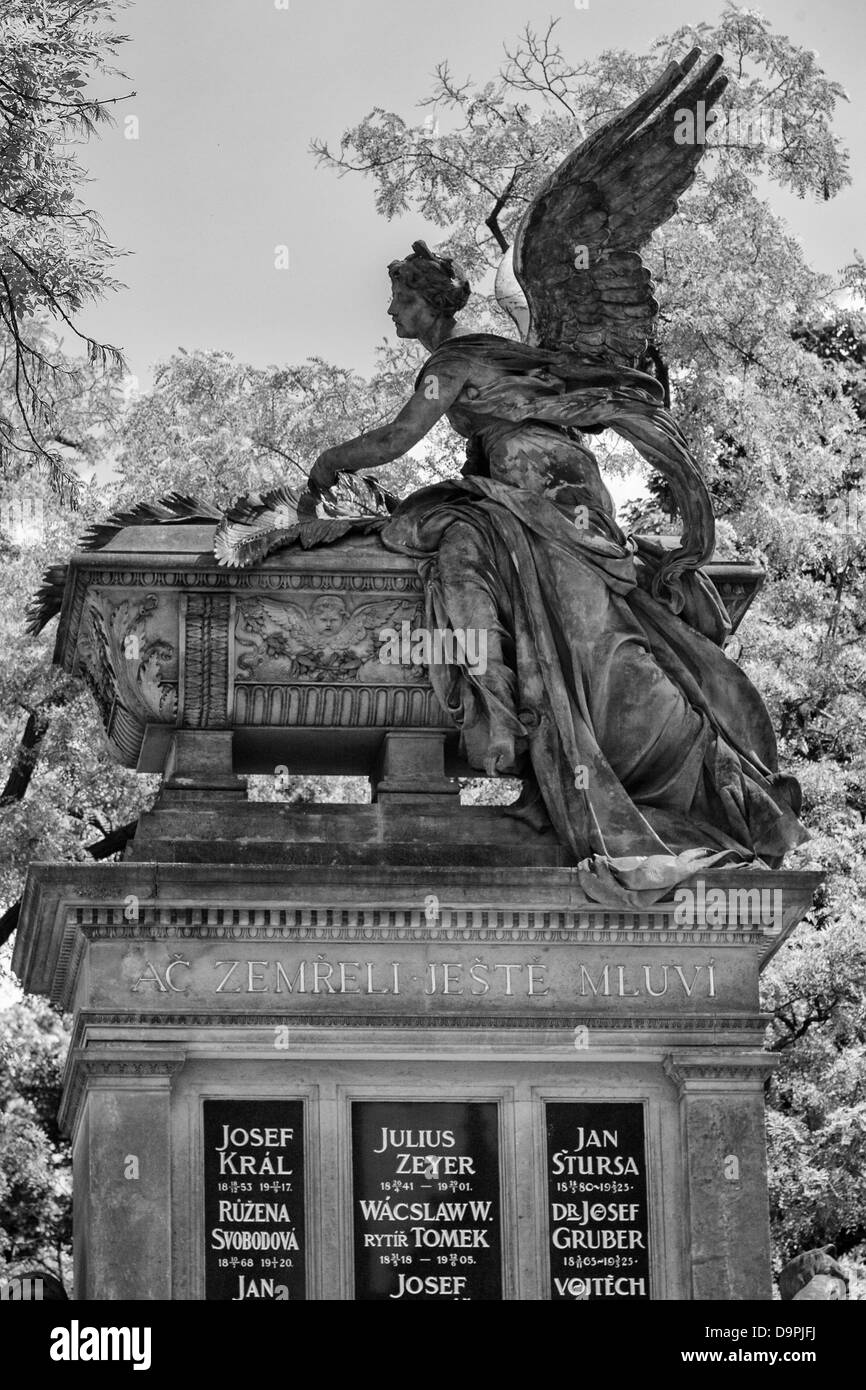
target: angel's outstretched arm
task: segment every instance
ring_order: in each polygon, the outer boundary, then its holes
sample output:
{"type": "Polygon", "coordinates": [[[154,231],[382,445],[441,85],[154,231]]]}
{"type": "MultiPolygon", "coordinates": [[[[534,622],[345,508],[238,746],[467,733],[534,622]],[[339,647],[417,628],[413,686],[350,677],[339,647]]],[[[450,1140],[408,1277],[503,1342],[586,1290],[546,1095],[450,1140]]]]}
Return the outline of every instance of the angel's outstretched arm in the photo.
{"type": "Polygon", "coordinates": [[[402,456],[421,440],[456,400],[465,383],[466,371],[455,365],[424,373],[413,395],[392,422],[324,451],[315,462],[309,476],[309,488],[314,494],[332,486],[338,472],[354,472],[360,469],[379,467],[402,456]]]}

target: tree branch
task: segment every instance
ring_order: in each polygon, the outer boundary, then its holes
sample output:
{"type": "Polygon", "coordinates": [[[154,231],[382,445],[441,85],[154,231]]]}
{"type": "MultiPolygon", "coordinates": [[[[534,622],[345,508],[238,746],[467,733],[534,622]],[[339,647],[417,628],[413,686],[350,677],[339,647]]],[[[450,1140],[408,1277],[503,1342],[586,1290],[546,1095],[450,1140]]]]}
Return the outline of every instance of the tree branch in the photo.
{"type": "Polygon", "coordinates": [[[501,230],[498,219],[500,213],[505,206],[516,185],[518,177],[518,170],[516,167],[506,187],[496,200],[493,210],[485,220],[485,223],[493,235],[503,254],[508,251],[509,245],[501,230]]]}
{"type": "MultiPolygon", "coordinates": [[[[103,860],[122,850],[133,836],[138,823],[137,819],[116,829],[99,841],[86,847],[87,851],[94,860],[103,860]]],[[[20,916],[21,899],[7,909],[0,917],[0,945],[6,942],[17,928],[20,916]]]]}
{"type": "Polygon", "coordinates": [[[87,851],[94,860],[102,860],[123,849],[133,836],[138,824],[138,818],[118,828],[106,835],[100,840],[86,847],[87,851]]]}
{"type": "Polygon", "coordinates": [[[24,797],[31,781],[40,746],[47,730],[49,721],[44,709],[39,708],[30,713],[4,788],[0,796],[0,807],[19,801],[24,797]]]}

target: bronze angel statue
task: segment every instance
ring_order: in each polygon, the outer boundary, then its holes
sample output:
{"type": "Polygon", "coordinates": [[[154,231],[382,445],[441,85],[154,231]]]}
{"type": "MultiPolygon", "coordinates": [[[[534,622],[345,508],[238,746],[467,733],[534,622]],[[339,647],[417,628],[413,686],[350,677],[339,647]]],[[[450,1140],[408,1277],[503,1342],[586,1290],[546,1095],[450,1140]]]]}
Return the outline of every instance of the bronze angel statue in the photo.
{"type": "Polygon", "coordinates": [[[457,318],[471,291],[458,267],[416,241],[411,255],[388,266],[393,292],[388,312],[400,337],[418,339],[429,352],[412,397],[392,422],[328,450],[314,462],[296,533],[340,475],[385,465],[409,451],[443,415],[468,444],[462,477],[415,491],[378,525],[383,545],[418,558],[431,626],[487,630],[487,671],[453,665],[430,668],[434,689],[460,729],[468,764],[491,775],[523,775],[526,787],[517,810],[536,824],[549,824],[576,855],[585,885],[601,879],[604,892],[643,893],[720,862],[775,864],[806,836],[797,818],[798,785],[778,772],[774,732],[759,694],[721,646],[731,627],[716,590],[700,568],[713,551],[714,525],[708,489],[654,377],[637,368],[651,339],[658,305],[639,252],[694,179],[703,147],[676,140],[676,112],[714,105],[726,85],[719,56],[698,67],[698,49],[668,69],[638,100],[578,146],[545,182],[523,217],[514,239],[511,272],[522,293],[526,341],[460,331],[457,318]],[[685,529],[678,549],[623,534],[587,436],[605,429],[615,430],[670,482],[685,529]]]}

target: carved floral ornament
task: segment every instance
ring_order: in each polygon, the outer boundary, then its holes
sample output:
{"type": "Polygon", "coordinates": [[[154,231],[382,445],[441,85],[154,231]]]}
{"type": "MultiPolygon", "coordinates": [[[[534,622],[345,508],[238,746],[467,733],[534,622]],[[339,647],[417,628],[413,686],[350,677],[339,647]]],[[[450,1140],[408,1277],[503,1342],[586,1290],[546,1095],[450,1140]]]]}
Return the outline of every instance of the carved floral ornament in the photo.
{"type": "Polygon", "coordinates": [[[155,621],[160,611],[160,599],[154,593],[114,602],[99,588],[90,590],[84,607],[77,650],[79,664],[99,706],[103,721],[107,723],[115,700],[143,724],[149,721],[173,723],[177,713],[177,649],[157,633],[155,621]]]}
{"type": "Polygon", "coordinates": [[[424,681],[425,677],[420,664],[400,667],[398,673],[381,662],[382,632],[406,622],[414,627],[420,620],[420,605],[401,598],[387,598],[350,605],[349,597],[338,591],[312,593],[305,604],[286,600],[248,599],[238,603],[235,633],[237,657],[237,680],[259,680],[268,671],[278,680],[297,682],[342,682],[374,680],[424,681]]]}

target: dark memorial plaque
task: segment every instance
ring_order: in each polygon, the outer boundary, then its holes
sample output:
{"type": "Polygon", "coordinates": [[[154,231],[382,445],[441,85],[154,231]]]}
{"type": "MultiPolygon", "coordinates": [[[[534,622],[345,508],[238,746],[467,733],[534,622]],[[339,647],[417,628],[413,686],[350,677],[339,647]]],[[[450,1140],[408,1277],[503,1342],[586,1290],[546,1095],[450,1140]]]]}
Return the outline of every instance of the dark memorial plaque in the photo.
{"type": "Polygon", "coordinates": [[[648,1218],[643,1108],[640,1104],[558,1102],[546,1104],[551,1297],[554,1301],[649,1300],[648,1218]]]}
{"type": "Polygon", "coordinates": [[[204,1101],[204,1181],[206,1300],[238,1301],[247,1299],[298,1300],[306,1299],[305,1250],[303,1103],[299,1101],[204,1101]]]}
{"type": "Polygon", "coordinates": [[[497,1301],[502,1299],[498,1109],[495,1103],[355,1103],[352,1108],[355,1299],[369,1301],[399,1300],[497,1301]]]}

